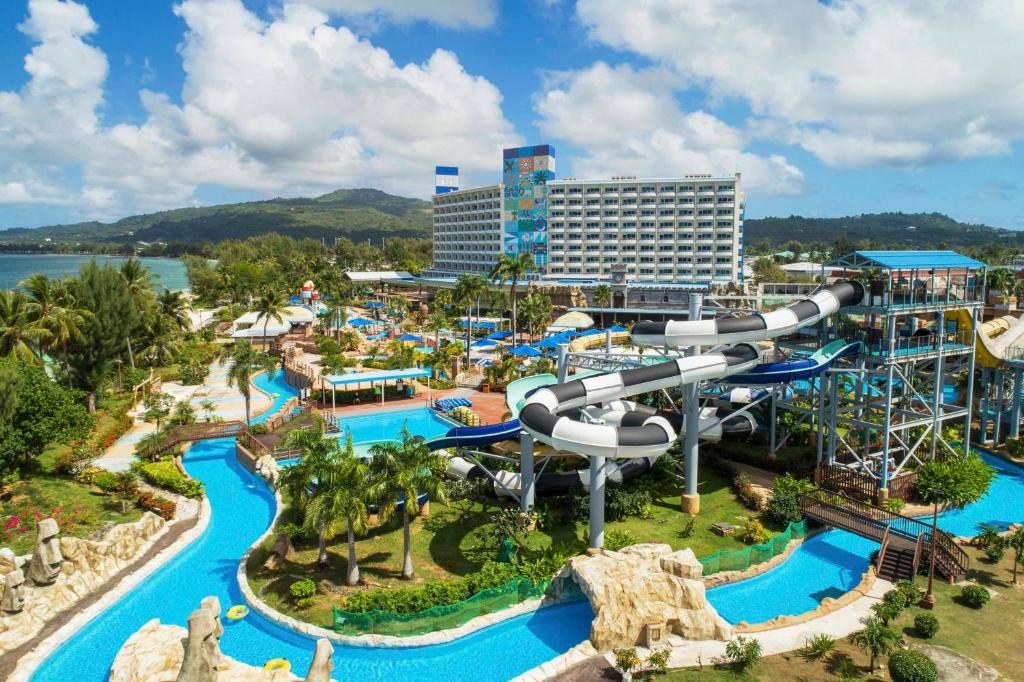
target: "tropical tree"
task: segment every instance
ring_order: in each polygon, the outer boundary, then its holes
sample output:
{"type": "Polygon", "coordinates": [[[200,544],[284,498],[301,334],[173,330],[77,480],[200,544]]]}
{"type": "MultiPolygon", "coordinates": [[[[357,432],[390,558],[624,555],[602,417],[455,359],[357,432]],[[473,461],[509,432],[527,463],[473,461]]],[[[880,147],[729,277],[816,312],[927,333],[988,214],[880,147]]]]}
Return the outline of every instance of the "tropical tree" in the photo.
{"type": "Polygon", "coordinates": [[[513,344],[515,343],[517,327],[517,301],[516,296],[518,283],[536,268],[532,254],[521,253],[517,255],[509,254],[502,254],[489,275],[491,280],[503,286],[507,281],[510,286],[509,290],[512,313],[512,320],[513,344]]]}
{"type": "Polygon", "coordinates": [[[190,325],[190,320],[188,315],[188,311],[191,307],[188,301],[180,291],[172,291],[165,288],[159,295],[157,300],[159,313],[167,318],[174,326],[183,331],[188,329],[190,325]]]}
{"type": "Polygon", "coordinates": [[[478,316],[480,299],[488,292],[488,282],[482,275],[465,273],[459,276],[456,283],[453,295],[454,302],[463,307],[466,313],[466,366],[470,365],[470,349],[472,341],[472,330],[473,326],[472,315],[475,306],[478,316]]]}
{"type": "Polygon", "coordinates": [[[139,325],[139,309],[123,274],[110,264],[101,266],[93,259],[81,268],[79,277],[74,281],[73,294],[77,307],[90,311],[80,326],[80,332],[69,340],[63,353],[73,385],[87,392],[89,412],[95,411],[97,392],[110,375],[115,359],[119,358],[126,345],[130,348],[130,333],[139,325]]]}
{"type": "Polygon", "coordinates": [[[1018,567],[1024,557],[1024,526],[1020,525],[1016,525],[1011,533],[1006,539],[1007,546],[1014,550],[1013,572],[1012,570],[1013,580],[1013,584],[1018,584],[1018,567]]]}
{"type": "Polygon", "coordinates": [[[372,456],[371,469],[377,483],[380,502],[380,516],[385,519],[395,512],[401,513],[403,522],[404,556],[402,575],[403,579],[413,579],[414,573],[411,551],[410,522],[420,509],[419,496],[424,493],[432,500],[442,504],[446,503],[448,498],[445,474],[449,458],[442,454],[435,454],[425,442],[412,436],[407,428],[403,427],[400,442],[390,441],[372,446],[370,452],[372,456]]]}
{"type": "Polygon", "coordinates": [[[123,284],[135,308],[132,324],[124,323],[125,342],[127,349],[131,366],[135,367],[134,353],[131,342],[132,333],[136,330],[142,312],[148,308],[152,298],[152,272],[139,259],[132,257],[121,263],[120,272],[123,284]]]}
{"type": "Polygon", "coordinates": [[[259,316],[263,321],[263,337],[269,348],[269,342],[267,339],[267,331],[269,323],[272,319],[282,324],[284,320],[283,314],[286,307],[287,303],[283,295],[278,289],[268,288],[263,291],[256,303],[255,309],[259,312],[259,316]]]}
{"type": "MultiPolygon", "coordinates": [[[[595,306],[602,308],[608,308],[611,306],[612,298],[612,290],[608,285],[602,284],[595,288],[593,296],[595,306]]],[[[602,310],[601,317],[601,322],[603,328],[605,325],[605,314],[602,310]]]]}
{"type": "Polygon", "coordinates": [[[266,354],[257,352],[247,340],[240,340],[236,345],[231,357],[232,363],[227,375],[228,385],[236,388],[243,396],[245,405],[246,423],[251,423],[250,413],[251,397],[251,376],[261,370],[272,370],[276,365],[276,361],[266,354]]]}
{"type": "Polygon", "coordinates": [[[896,631],[884,624],[882,620],[875,615],[864,620],[864,628],[850,635],[851,642],[870,653],[870,669],[875,671],[875,664],[878,656],[888,656],[901,642],[901,637],[896,631]]]}
{"type": "Polygon", "coordinates": [[[157,310],[148,316],[145,323],[146,343],[140,354],[155,366],[168,365],[183,346],[181,330],[175,318],[157,310]]]}
{"type": "Polygon", "coordinates": [[[45,340],[52,338],[52,333],[47,329],[43,320],[37,317],[31,299],[22,292],[11,290],[0,291],[0,356],[18,360],[30,364],[42,364],[41,354],[36,352],[43,344],[45,340]]]}
{"type": "Polygon", "coordinates": [[[336,457],[340,449],[337,438],[325,438],[323,419],[317,418],[310,428],[292,430],[286,437],[284,443],[286,448],[298,450],[300,457],[298,462],[282,469],[275,485],[276,489],[286,491],[291,501],[292,507],[302,525],[319,533],[318,564],[327,565],[327,553],[326,549],[328,528],[324,524],[325,516],[314,518],[312,524],[307,524],[309,507],[321,480],[327,478],[332,459],[336,457]]]}
{"type": "Polygon", "coordinates": [[[988,290],[1003,293],[1007,293],[1012,289],[1017,277],[1016,271],[1006,268],[990,269],[987,273],[986,282],[988,290]]]}
{"type": "Polygon", "coordinates": [[[431,312],[424,325],[425,330],[434,332],[434,348],[438,348],[440,342],[439,335],[440,331],[446,327],[448,323],[447,316],[441,311],[436,310],[431,312]]]}
{"type": "MultiPolygon", "coordinates": [[[[336,448],[329,454],[319,475],[311,498],[305,508],[304,528],[321,530],[323,536],[333,536],[340,522],[345,522],[348,553],[346,583],[351,586],[359,583],[360,577],[355,544],[356,534],[364,534],[368,527],[369,505],[377,493],[376,484],[371,477],[369,466],[354,454],[351,435],[349,435],[344,448],[336,448]]],[[[336,443],[338,439],[329,439],[336,443]]]]}
{"type": "Polygon", "coordinates": [[[53,280],[42,274],[34,274],[21,284],[30,299],[29,307],[32,315],[48,333],[47,337],[38,339],[40,355],[51,352],[55,349],[63,349],[73,336],[78,335],[85,318],[90,312],[77,307],[71,289],[71,284],[67,279],[53,280]]]}
{"type": "Polygon", "coordinates": [[[550,322],[553,308],[549,297],[538,292],[534,292],[524,299],[520,306],[520,322],[528,327],[530,338],[532,339],[536,329],[545,329],[550,322]]]}

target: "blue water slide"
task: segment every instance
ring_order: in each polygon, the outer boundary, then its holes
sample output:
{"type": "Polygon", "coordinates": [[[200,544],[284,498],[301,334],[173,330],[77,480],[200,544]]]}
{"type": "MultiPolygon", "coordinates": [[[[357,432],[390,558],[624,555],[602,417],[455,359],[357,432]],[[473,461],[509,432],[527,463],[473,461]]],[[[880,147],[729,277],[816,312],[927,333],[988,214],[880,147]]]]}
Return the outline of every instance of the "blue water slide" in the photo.
{"type": "Polygon", "coordinates": [[[499,424],[471,427],[472,426],[456,427],[448,431],[445,435],[430,439],[427,443],[434,449],[469,447],[480,447],[512,439],[517,439],[521,431],[519,419],[513,419],[499,424]]]}
{"type": "Polygon", "coordinates": [[[773,384],[804,380],[818,375],[840,359],[858,354],[861,350],[861,342],[849,342],[840,339],[829,343],[808,357],[790,361],[759,364],[749,371],[728,377],[729,384],[773,384]]]}

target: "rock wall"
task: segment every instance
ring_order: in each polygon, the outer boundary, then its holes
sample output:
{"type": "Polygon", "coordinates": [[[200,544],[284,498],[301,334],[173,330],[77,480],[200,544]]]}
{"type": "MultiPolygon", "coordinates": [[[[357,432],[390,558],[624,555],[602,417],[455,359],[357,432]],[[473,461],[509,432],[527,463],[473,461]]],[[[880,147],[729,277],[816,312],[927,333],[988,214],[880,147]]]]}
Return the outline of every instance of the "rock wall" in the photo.
{"type": "Polygon", "coordinates": [[[670,632],[691,640],[726,640],[732,637],[732,628],[706,599],[705,589],[701,580],[702,566],[691,549],[673,551],[668,544],[645,543],[627,547],[618,552],[606,550],[597,555],[575,557],[566,565],[560,577],[573,579],[587,597],[596,615],[592,623],[590,640],[594,647],[603,651],[642,645],[645,629],[648,624],[665,626],[670,632]]]}
{"type": "MultiPolygon", "coordinates": [[[[100,541],[69,537],[59,537],[59,549],[63,559],[56,579],[51,585],[39,585],[27,579],[21,588],[24,599],[24,609],[19,613],[0,612],[0,653],[12,650],[35,636],[47,622],[73,606],[131,563],[166,526],[166,521],[148,511],[137,522],[113,526],[100,541]]],[[[0,561],[0,572],[10,571],[10,558],[0,561]]],[[[27,569],[31,560],[25,556],[14,561],[27,569]]]]}

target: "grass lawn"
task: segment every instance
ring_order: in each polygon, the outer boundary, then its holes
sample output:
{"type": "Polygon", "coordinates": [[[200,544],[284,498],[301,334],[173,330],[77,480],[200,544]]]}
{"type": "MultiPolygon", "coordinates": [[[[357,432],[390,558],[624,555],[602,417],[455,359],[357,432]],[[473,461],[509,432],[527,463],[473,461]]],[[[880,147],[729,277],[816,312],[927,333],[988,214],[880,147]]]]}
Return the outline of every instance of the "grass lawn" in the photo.
{"type": "MultiPolygon", "coordinates": [[[[356,540],[360,569],[367,587],[402,587],[461,576],[479,569],[485,561],[496,559],[496,549],[485,545],[480,536],[496,506],[485,509],[478,503],[465,510],[432,503],[429,517],[417,519],[411,527],[412,551],[416,577],[410,583],[400,578],[403,553],[402,529],[398,517],[356,540]]],[[[627,531],[639,542],[653,541],[666,543],[676,548],[692,547],[698,556],[705,556],[720,550],[738,550],[745,546],[738,538],[717,536],[709,530],[713,522],[724,521],[740,524],[751,514],[738,503],[724,478],[706,466],[701,475],[701,510],[691,538],[683,538],[680,533],[690,517],[680,512],[680,497],[675,495],[656,500],[651,519],[632,518],[606,523],[607,531],[627,531]]],[[[269,574],[261,569],[273,540],[254,553],[249,565],[250,582],[269,604],[298,618],[319,624],[330,623],[330,607],[338,603],[338,596],[319,593],[314,606],[300,611],[294,609],[288,587],[299,577],[309,577],[318,582],[325,579],[339,586],[341,593],[365,588],[343,588],[347,561],[347,549],[342,532],[328,544],[329,568],[318,568],[315,563],[317,551],[316,541],[297,544],[295,556],[278,573],[269,574]]],[[[570,553],[578,553],[586,549],[587,523],[549,518],[540,529],[528,535],[523,551],[528,556],[555,546],[570,553]]]]}
{"type": "MultiPolygon", "coordinates": [[[[1024,628],[1021,621],[1024,614],[1024,573],[1019,575],[1020,587],[1012,584],[1012,559],[1009,555],[997,564],[989,563],[981,551],[967,547],[972,559],[971,579],[997,593],[991,602],[980,610],[975,610],[958,603],[957,598],[962,588],[935,581],[935,593],[938,601],[933,612],[941,624],[938,633],[930,640],[922,639],[913,627],[914,616],[927,611],[916,605],[909,607],[892,625],[910,646],[927,643],[947,647],[999,670],[1005,679],[1016,679],[1024,664],[1024,648],[1020,644],[1024,628]]],[[[674,682],[694,680],[818,680],[841,679],[836,671],[839,657],[848,656],[858,668],[860,679],[889,679],[868,674],[868,654],[842,639],[837,644],[831,658],[821,661],[807,660],[797,652],[767,657],[745,674],[722,668],[713,668],[708,661],[703,671],[693,669],[672,671],[659,679],[674,682]]],[[[923,589],[927,584],[927,578],[918,578],[917,585],[923,589]]]]}
{"type": "MultiPolygon", "coordinates": [[[[141,515],[141,511],[129,505],[126,513],[122,513],[120,502],[91,486],[80,484],[71,477],[55,472],[54,465],[57,456],[68,449],[68,445],[52,444],[39,456],[39,469],[23,475],[22,479],[5,490],[0,500],[0,519],[6,525],[15,514],[22,520],[16,528],[0,529],[0,544],[10,547],[19,555],[31,552],[35,544],[35,524],[37,511],[42,517],[53,515],[58,519],[62,535],[84,537],[108,525],[137,520],[141,515]]],[[[100,444],[113,433],[127,408],[128,398],[118,397],[101,400],[97,423],[89,439],[100,444]]]]}

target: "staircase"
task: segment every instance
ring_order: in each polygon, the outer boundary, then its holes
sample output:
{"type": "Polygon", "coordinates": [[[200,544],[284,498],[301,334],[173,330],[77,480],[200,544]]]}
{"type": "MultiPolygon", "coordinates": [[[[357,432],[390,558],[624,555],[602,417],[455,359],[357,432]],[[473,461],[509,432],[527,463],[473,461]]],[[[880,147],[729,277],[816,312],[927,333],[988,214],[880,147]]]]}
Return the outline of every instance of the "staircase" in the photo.
{"type": "MultiPolygon", "coordinates": [[[[804,515],[826,525],[846,530],[881,543],[878,564],[879,573],[888,571],[901,577],[913,576],[921,562],[927,562],[932,545],[931,526],[918,520],[840,494],[818,490],[811,493],[799,495],[799,504],[804,515]],[[907,566],[908,558],[910,565],[908,574],[907,566]]],[[[935,533],[935,571],[953,583],[965,579],[969,570],[969,557],[950,534],[940,529],[935,533]]]]}

